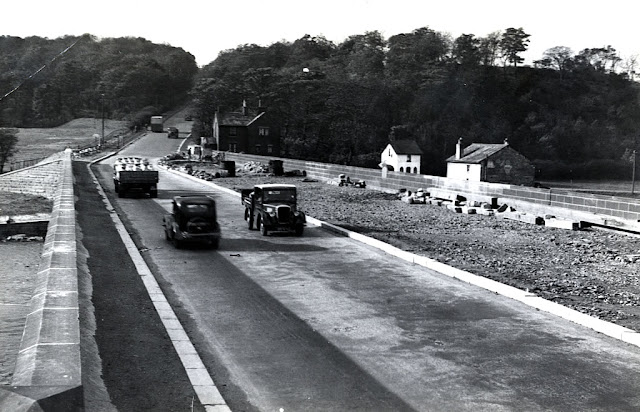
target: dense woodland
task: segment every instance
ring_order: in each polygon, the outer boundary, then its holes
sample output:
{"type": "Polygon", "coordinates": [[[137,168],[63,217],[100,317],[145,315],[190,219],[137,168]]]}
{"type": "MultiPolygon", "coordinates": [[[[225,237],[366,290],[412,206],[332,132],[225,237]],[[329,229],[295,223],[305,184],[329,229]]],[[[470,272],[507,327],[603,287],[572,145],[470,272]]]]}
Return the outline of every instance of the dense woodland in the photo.
{"type": "Polygon", "coordinates": [[[61,125],[73,119],[83,117],[101,117],[132,120],[132,125],[148,123],[151,115],[162,113],[183,102],[192,86],[194,77],[198,71],[194,56],[179,48],[156,44],[141,38],[110,38],[98,40],[89,35],[78,37],[63,37],[53,40],[36,37],[23,38],[6,36],[0,37],[0,97],[5,96],[0,102],[0,127],[49,127],[61,125]]]}
{"type": "Polygon", "coordinates": [[[214,111],[239,109],[244,99],[250,107],[264,106],[276,114],[283,131],[284,156],[376,168],[381,151],[391,139],[415,138],[423,152],[422,173],[444,175],[446,158],[453,155],[458,138],[469,144],[474,142],[497,143],[508,139],[510,145],[536,163],[540,178],[631,178],[632,151],[637,148],[640,119],[639,86],[633,79],[635,60],[623,61],[610,45],[575,52],[561,45],[548,50],[532,66],[523,66],[522,53],[527,50],[530,36],[521,29],[511,28],[482,37],[467,34],[454,38],[426,27],[385,39],[378,31],[354,35],[337,45],[321,36],[305,36],[292,42],[279,42],[266,46],[248,44],[224,51],[212,62],[199,70],[192,55],[178,48],[154,44],[140,38],[96,39],[86,35],[64,54],[58,54],[79,38],[47,39],[0,37],[0,90],[9,91],[24,81],[22,87],[0,102],[2,126],[54,126],[75,117],[95,116],[104,107],[108,117],[128,120],[142,126],[153,112],[164,112],[184,103],[187,93],[195,106],[194,134],[210,135],[214,111]],[[47,62],[47,68],[25,82],[34,70],[47,62]]]}

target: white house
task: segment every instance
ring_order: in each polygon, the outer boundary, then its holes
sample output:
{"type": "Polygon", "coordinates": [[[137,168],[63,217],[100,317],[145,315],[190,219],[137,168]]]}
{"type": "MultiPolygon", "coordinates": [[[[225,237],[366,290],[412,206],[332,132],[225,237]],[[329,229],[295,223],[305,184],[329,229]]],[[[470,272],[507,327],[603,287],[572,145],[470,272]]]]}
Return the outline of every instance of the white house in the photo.
{"type": "Polygon", "coordinates": [[[534,184],[535,166],[525,157],[511,148],[506,140],[499,144],[490,144],[474,143],[465,148],[462,143],[462,139],[459,139],[456,145],[456,153],[447,159],[447,177],[450,178],[463,180],[525,185],[530,185],[534,184]]]}
{"type": "Polygon", "coordinates": [[[422,151],[414,140],[397,140],[389,143],[381,154],[381,161],[380,165],[383,169],[406,173],[420,174],[420,167],[422,151]]]}

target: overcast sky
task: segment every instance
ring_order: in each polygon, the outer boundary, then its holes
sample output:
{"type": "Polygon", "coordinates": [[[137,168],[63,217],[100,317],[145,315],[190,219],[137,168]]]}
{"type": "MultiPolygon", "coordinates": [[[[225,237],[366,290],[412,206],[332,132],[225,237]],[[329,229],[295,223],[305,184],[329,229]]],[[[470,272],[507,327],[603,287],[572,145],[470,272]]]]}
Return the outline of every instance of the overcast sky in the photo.
{"type": "Polygon", "coordinates": [[[555,46],[568,46],[576,53],[584,49],[612,45],[623,59],[640,54],[637,27],[639,3],[633,0],[541,0],[524,2],[516,0],[322,0],[314,1],[290,0],[159,0],[155,1],[141,0],[40,0],[22,1],[3,1],[0,34],[20,37],[37,36],[53,39],[65,35],[80,35],[87,33],[100,37],[142,37],[155,43],[164,43],[181,48],[195,56],[198,65],[203,66],[214,60],[220,51],[248,43],[266,46],[278,41],[294,41],[307,34],[314,36],[322,35],[337,44],[349,36],[377,30],[386,38],[423,27],[450,34],[454,38],[464,33],[481,37],[495,31],[503,31],[508,27],[521,28],[530,35],[529,51],[522,55],[527,63],[540,58],[545,50],[555,46]]]}

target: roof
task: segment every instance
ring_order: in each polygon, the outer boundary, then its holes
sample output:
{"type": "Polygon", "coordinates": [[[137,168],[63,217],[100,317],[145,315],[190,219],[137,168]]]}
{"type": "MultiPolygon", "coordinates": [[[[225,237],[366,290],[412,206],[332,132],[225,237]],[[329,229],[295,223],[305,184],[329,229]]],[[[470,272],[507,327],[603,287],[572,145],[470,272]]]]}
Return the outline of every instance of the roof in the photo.
{"type": "Polygon", "coordinates": [[[179,206],[183,204],[215,204],[215,201],[211,197],[202,195],[194,195],[192,196],[175,196],[173,199],[179,206]]]}
{"type": "Polygon", "coordinates": [[[398,141],[393,141],[389,143],[397,154],[421,154],[423,153],[417,144],[414,140],[396,140],[398,141]]]}
{"type": "Polygon", "coordinates": [[[446,162],[459,163],[480,163],[489,157],[509,146],[507,143],[493,144],[474,143],[464,149],[463,155],[460,159],[456,159],[455,155],[448,157],[446,162]]]}
{"type": "Polygon", "coordinates": [[[295,190],[296,186],[292,184],[262,184],[260,185],[256,185],[256,187],[263,189],[290,189],[294,188],[295,190]]]}
{"type": "Polygon", "coordinates": [[[256,120],[260,118],[264,113],[264,112],[257,114],[251,114],[245,115],[241,112],[225,112],[227,113],[218,114],[219,118],[218,124],[221,126],[248,126],[256,120]]]}

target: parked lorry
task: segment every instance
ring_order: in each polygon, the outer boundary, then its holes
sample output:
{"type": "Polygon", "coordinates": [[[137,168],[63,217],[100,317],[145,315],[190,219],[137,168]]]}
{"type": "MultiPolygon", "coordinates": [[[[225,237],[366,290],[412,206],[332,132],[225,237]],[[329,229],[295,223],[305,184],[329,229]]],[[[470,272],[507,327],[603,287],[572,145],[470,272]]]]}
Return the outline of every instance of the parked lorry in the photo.
{"type": "Polygon", "coordinates": [[[215,200],[208,196],[202,195],[194,195],[192,196],[177,196],[173,198],[171,213],[167,214],[163,217],[163,225],[166,239],[172,242],[176,248],[180,248],[184,243],[189,243],[204,242],[214,249],[218,248],[221,235],[220,227],[217,221],[216,208],[215,200]]]}
{"type": "Polygon", "coordinates": [[[150,120],[151,130],[153,132],[163,132],[164,130],[163,125],[164,119],[163,121],[163,116],[152,116],[150,120]]]}
{"type": "Polygon", "coordinates": [[[128,193],[137,191],[147,194],[153,198],[157,197],[157,184],[159,180],[159,174],[147,160],[140,157],[131,156],[127,157],[120,157],[115,160],[113,167],[113,176],[115,192],[121,197],[125,197],[128,193]]]}
{"type": "Polygon", "coordinates": [[[261,231],[262,235],[267,236],[269,232],[285,232],[294,233],[298,236],[302,236],[306,222],[305,213],[297,209],[297,190],[295,185],[287,184],[260,184],[251,189],[241,189],[241,201],[245,208],[244,217],[248,223],[248,227],[251,231],[254,227],[261,231]]]}

